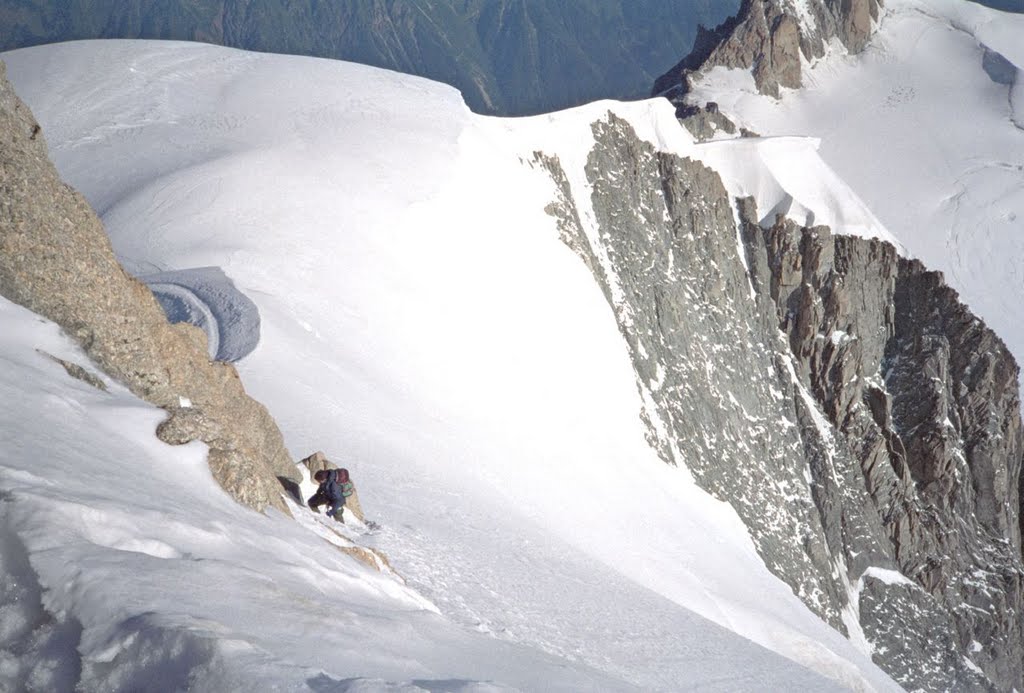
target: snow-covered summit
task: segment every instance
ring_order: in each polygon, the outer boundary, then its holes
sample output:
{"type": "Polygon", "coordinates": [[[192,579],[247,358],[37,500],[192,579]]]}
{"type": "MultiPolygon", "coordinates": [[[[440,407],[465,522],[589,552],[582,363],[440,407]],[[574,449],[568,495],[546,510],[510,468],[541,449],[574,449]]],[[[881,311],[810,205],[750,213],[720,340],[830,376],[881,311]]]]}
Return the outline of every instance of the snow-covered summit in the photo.
{"type": "MultiPolygon", "coordinates": [[[[49,325],[8,304],[2,407],[6,604],[17,603],[4,671],[8,681],[131,687],[162,679],[219,691],[259,680],[286,689],[391,690],[612,690],[845,688],[887,690],[895,687],[857,648],[813,615],[764,565],[733,510],[694,486],[685,468],[666,467],[648,445],[633,368],[614,318],[591,274],[560,241],[555,220],[545,212],[557,192],[549,175],[532,164],[536,150],[558,155],[581,190],[580,165],[595,140],[590,126],[611,108],[661,149],[701,157],[665,103],[597,104],[562,114],[512,121],[474,117],[451,88],[345,63],[254,54],[187,44],[92,41],[5,54],[14,85],[36,112],[60,170],[100,211],[121,261],[140,274],[217,266],[260,311],[260,342],[238,367],[248,390],[274,412],[295,459],[321,448],[351,469],[368,512],[385,527],[373,541],[405,579],[373,573],[336,552],[317,534],[279,515],[261,517],[234,505],[209,479],[200,445],[168,450],[149,435],[160,414],[116,388],[107,396],[70,380],[35,347],[78,362],[84,357],[49,325]],[[65,669],[50,664],[73,650],[81,658],[65,669]],[[39,440],[46,440],[47,466],[37,465],[39,440]]],[[[764,186],[734,175],[773,208],[790,197],[819,220],[847,207],[815,192],[810,180],[764,186]]]]}
{"type": "Polygon", "coordinates": [[[1024,210],[1024,92],[1024,15],[1001,12],[960,0],[892,0],[885,4],[876,33],[858,55],[835,49],[805,69],[803,88],[783,91],[780,99],[759,95],[749,72],[716,68],[695,82],[690,98],[695,103],[715,102],[737,123],[767,136],[812,136],[820,141],[819,151],[824,162],[841,176],[914,257],[941,271],[967,304],[1005,340],[1020,362],[1024,356],[1024,286],[1019,269],[1024,252],[1020,231],[1024,210]]]}

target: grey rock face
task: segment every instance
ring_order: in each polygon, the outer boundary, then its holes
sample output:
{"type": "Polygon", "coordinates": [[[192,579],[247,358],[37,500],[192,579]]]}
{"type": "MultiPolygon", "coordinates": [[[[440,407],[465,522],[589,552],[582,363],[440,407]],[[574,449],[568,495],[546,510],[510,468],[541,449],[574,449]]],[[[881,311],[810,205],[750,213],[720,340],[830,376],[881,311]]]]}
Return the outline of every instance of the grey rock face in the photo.
{"type": "Polygon", "coordinates": [[[284,448],[282,435],[264,407],[247,396],[233,366],[208,361],[203,331],[186,324],[170,325],[152,294],[143,284],[126,274],[116,260],[99,219],[79,193],[62,183],[48,156],[38,124],[10,86],[0,62],[0,294],[56,322],[77,339],[95,363],[107,373],[126,384],[136,395],[171,411],[169,442],[179,443],[198,438],[210,445],[210,465],[216,479],[235,499],[259,510],[270,504],[285,510],[278,477],[293,478],[296,472],[284,448]],[[212,424],[178,425],[183,400],[187,400],[212,424]]]}
{"type": "Polygon", "coordinates": [[[709,103],[702,107],[684,106],[677,109],[677,117],[698,142],[710,141],[722,133],[729,135],[735,135],[737,131],[735,123],[719,111],[716,103],[709,103]]]}
{"type": "Polygon", "coordinates": [[[46,357],[61,365],[70,376],[105,392],[107,391],[107,387],[101,378],[81,365],[62,359],[42,350],[37,350],[37,352],[46,357]]]}
{"type": "Polygon", "coordinates": [[[996,336],[966,310],[936,274],[900,257],[884,242],[832,235],[826,227],[801,228],[782,218],[765,230],[751,200],[735,200],[736,214],[717,174],[695,161],[655,152],[612,114],[593,126],[596,143],[584,171],[593,191],[573,190],[557,159],[541,156],[536,160],[553,172],[557,201],[548,208],[558,218],[563,238],[589,265],[609,301],[632,357],[650,443],[669,464],[685,463],[703,488],[731,503],[747,526],[767,566],[819,615],[837,629],[870,646],[875,660],[905,687],[929,690],[1008,690],[1022,687],[1020,468],[1024,448],[1017,395],[1017,366],[996,336]],[[593,216],[578,213],[580,203],[593,210],[593,216]]]}
{"type": "Polygon", "coordinates": [[[829,40],[837,37],[852,54],[861,51],[870,37],[873,20],[877,20],[881,2],[877,0],[744,0],[737,14],[711,31],[701,28],[691,53],[655,82],[653,93],[680,100],[691,88],[690,80],[697,74],[718,66],[751,70],[759,91],[779,98],[779,87],[797,88],[801,85],[801,56],[808,60],[822,56],[829,40]]]}
{"type": "Polygon", "coordinates": [[[299,464],[304,465],[307,469],[311,478],[319,471],[332,469],[336,467],[326,456],[322,451],[317,451],[299,461],[299,464]]]}
{"type": "Polygon", "coordinates": [[[989,690],[974,671],[955,664],[967,656],[999,685],[1021,684],[1022,631],[1019,621],[1021,571],[1019,478],[1022,453],[1016,365],[998,338],[967,311],[937,273],[926,272],[919,263],[900,259],[887,244],[848,237],[831,237],[824,228],[800,229],[783,220],[761,234],[772,271],[768,288],[777,306],[780,327],[786,332],[801,372],[830,422],[853,454],[883,533],[880,538],[901,573],[914,581],[921,590],[894,589],[877,580],[865,582],[860,607],[866,633],[893,628],[872,611],[891,609],[892,600],[902,601],[900,641],[886,646],[885,664],[902,684],[932,690],[989,690]],[[981,649],[956,655],[956,644],[985,643],[981,649]],[[910,654],[907,643],[916,637],[924,648],[910,654]],[[948,657],[938,651],[944,639],[948,657]]]}

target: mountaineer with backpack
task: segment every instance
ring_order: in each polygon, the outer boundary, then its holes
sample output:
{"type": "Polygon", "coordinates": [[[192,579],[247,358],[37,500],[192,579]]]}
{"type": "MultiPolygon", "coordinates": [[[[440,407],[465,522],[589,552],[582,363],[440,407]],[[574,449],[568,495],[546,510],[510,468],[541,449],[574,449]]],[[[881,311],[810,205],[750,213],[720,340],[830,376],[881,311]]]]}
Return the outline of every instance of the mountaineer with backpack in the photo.
{"type": "Polygon", "coordinates": [[[354,494],[354,484],[350,481],[348,470],[340,467],[340,469],[323,469],[316,472],[313,477],[319,484],[317,491],[307,502],[309,507],[317,513],[320,505],[330,505],[326,515],[344,524],[343,513],[343,508],[348,498],[354,494]]]}

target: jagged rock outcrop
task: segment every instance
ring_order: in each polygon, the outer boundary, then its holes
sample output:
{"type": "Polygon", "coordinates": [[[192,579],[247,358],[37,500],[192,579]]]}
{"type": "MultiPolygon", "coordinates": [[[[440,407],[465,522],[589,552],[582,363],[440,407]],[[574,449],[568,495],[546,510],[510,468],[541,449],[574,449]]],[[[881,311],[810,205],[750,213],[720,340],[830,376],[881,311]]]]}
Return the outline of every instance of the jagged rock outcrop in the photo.
{"type": "MultiPolygon", "coordinates": [[[[676,117],[691,134],[697,142],[709,141],[718,137],[723,134],[727,137],[736,135],[737,127],[734,122],[719,111],[716,103],[710,102],[702,106],[692,106],[683,104],[677,107],[676,117]]],[[[740,129],[743,135],[751,134],[740,129]]]]}
{"type": "MultiPolygon", "coordinates": [[[[866,632],[892,632],[886,655],[889,670],[908,686],[934,690],[990,689],[969,668],[950,678],[959,650],[1005,690],[1020,685],[1024,634],[1017,615],[1022,599],[1019,485],[1022,445],[1017,365],[1000,340],[963,306],[937,273],[926,271],[920,263],[898,257],[891,245],[830,234],[826,228],[804,229],[782,219],[766,231],[745,223],[748,257],[766,259],[766,267],[751,261],[758,288],[771,294],[799,372],[859,468],[875,515],[882,524],[889,558],[915,585],[867,582],[860,593],[860,611],[866,632]],[[902,626],[897,634],[888,615],[898,614],[902,626]],[[974,641],[985,646],[965,650],[974,641]]],[[[857,552],[856,542],[842,548],[846,553],[857,552]]]]}
{"type": "Polygon", "coordinates": [[[37,352],[46,357],[61,365],[70,376],[105,392],[107,391],[107,385],[101,378],[84,367],[78,364],[62,359],[42,350],[37,350],[37,352]]]}
{"type": "Polygon", "coordinates": [[[734,505],[767,565],[820,617],[870,650],[873,659],[909,690],[1007,690],[1024,685],[1020,488],[1023,449],[1016,363],[996,336],[967,311],[941,279],[881,241],[832,235],[826,227],[802,228],[784,219],[765,229],[752,200],[730,200],[717,174],[696,161],[656,152],[637,138],[628,124],[611,115],[593,126],[595,142],[584,171],[591,190],[574,190],[557,159],[539,154],[535,160],[552,172],[557,197],[548,210],[558,218],[562,237],[592,269],[612,308],[632,357],[650,441],[668,463],[686,464],[702,487],[734,505]]]}
{"type": "Polygon", "coordinates": [[[880,0],[743,0],[738,13],[712,30],[700,27],[692,52],[655,82],[652,95],[664,95],[680,102],[691,87],[691,80],[696,76],[718,66],[751,70],[759,92],[779,98],[779,87],[797,88],[801,85],[801,59],[810,60],[822,56],[829,41],[836,37],[851,54],[861,51],[870,37],[874,22],[879,18],[880,0]]]}
{"type": "Polygon", "coordinates": [[[305,466],[309,473],[311,478],[319,471],[337,468],[326,456],[322,451],[317,451],[299,461],[299,464],[305,466]]]}
{"type": "Polygon", "coordinates": [[[63,183],[49,159],[40,128],[27,107],[13,92],[0,62],[0,294],[56,322],[81,344],[92,360],[106,373],[127,385],[137,395],[169,411],[169,419],[161,427],[162,438],[174,444],[200,439],[209,445],[209,464],[214,477],[236,500],[259,510],[270,504],[287,512],[281,497],[281,479],[297,478],[277,427],[264,406],[247,396],[233,366],[209,360],[204,332],[187,324],[170,325],[150,290],[119,266],[101,223],[82,196],[63,183]]]}

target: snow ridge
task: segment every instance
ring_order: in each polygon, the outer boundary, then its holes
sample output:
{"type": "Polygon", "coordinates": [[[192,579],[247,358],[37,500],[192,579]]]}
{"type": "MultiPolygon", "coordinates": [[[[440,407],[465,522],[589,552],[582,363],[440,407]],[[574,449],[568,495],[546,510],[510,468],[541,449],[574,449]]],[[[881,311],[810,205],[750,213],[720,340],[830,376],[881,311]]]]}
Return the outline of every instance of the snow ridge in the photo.
{"type": "MultiPolygon", "coordinates": [[[[396,574],[379,573],[339,552],[309,523],[238,507],[210,478],[203,445],[165,446],[151,436],[164,414],[117,389],[106,395],[70,378],[35,347],[73,361],[85,359],[52,325],[3,302],[2,356],[17,367],[0,371],[0,479],[9,492],[3,524],[18,537],[47,602],[22,613],[18,638],[0,643],[19,662],[14,684],[47,670],[39,619],[80,624],[82,670],[41,682],[98,688],[145,684],[159,676],[205,691],[273,684],[285,689],[334,686],[381,690],[673,690],[683,680],[710,690],[815,689],[889,683],[766,571],[735,511],[695,487],[685,472],[665,465],[647,445],[634,373],[614,317],[586,269],[562,244],[544,208],[551,200],[551,181],[523,164],[546,138],[569,142],[595,121],[593,108],[523,122],[475,118],[449,88],[361,66],[179,44],[85,42],[5,54],[16,83],[36,110],[62,172],[102,210],[116,252],[131,269],[219,267],[259,309],[260,342],[237,366],[245,387],[273,411],[294,459],[320,448],[351,469],[364,504],[384,529],[365,542],[389,554],[396,574]],[[46,441],[47,466],[37,464],[39,441],[46,441]]],[[[656,137],[686,139],[661,104],[615,105],[656,137]]]]}

